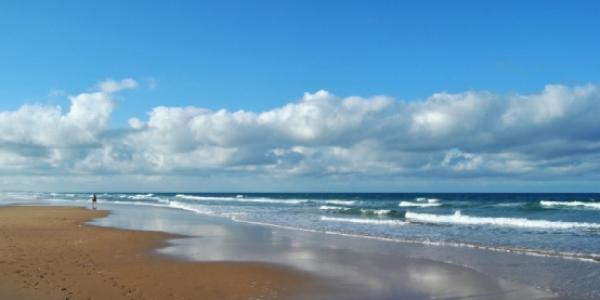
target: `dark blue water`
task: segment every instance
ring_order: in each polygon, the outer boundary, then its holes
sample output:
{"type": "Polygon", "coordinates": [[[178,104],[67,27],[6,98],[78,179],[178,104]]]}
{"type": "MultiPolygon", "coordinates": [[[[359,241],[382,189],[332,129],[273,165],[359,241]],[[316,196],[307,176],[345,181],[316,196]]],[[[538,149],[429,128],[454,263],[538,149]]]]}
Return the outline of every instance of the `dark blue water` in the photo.
{"type": "MultiPolygon", "coordinates": [[[[128,205],[156,206],[189,211],[190,213],[225,217],[236,221],[262,224],[304,230],[426,244],[482,248],[497,251],[507,251],[535,255],[542,255],[596,262],[600,262],[600,194],[445,194],[371,193],[367,194],[341,193],[163,193],[147,194],[112,193],[98,195],[100,204],[105,203],[128,205]]],[[[0,197],[5,203],[12,202],[42,201],[82,203],[89,200],[89,194],[47,193],[3,193],[0,197]]]]}

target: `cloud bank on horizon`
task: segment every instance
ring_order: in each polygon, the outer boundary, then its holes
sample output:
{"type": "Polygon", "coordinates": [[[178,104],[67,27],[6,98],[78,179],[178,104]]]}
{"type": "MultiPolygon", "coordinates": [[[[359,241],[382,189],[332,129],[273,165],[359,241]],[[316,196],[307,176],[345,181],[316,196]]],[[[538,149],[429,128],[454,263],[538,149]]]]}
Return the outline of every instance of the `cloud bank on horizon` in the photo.
{"type": "Polygon", "coordinates": [[[499,95],[483,91],[468,91],[461,93],[437,93],[422,101],[403,101],[384,96],[364,97],[355,96],[342,98],[323,90],[306,94],[300,100],[266,111],[259,112],[247,111],[210,110],[198,107],[156,107],[149,112],[146,120],[130,118],[128,128],[110,128],[109,121],[115,108],[115,98],[120,90],[138,88],[136,80],[127,78],[120,81],[108,80],[98,83],[96,90],[69,97],[71,103],[68,112],[57,106],[23,105],[17,111],[0,111],[0,174],[5,175],[164,175],[253,174],[269,177],[318,177],[341,178],[345,176],[365,177],[456,178],[518,178],[524,180],[595,177],[600,174],[600,93],[596,85],[575,86],[547,85],[540,93],[499,95]]]}

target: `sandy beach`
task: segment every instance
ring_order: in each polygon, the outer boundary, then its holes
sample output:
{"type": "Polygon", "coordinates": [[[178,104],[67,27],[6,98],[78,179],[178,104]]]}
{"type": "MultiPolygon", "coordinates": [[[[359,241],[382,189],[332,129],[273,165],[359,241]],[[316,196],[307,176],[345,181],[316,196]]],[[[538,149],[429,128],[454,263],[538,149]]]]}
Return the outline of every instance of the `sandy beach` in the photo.
{"type": "MultiPolygon", "coordinates": [[[[109,206],[110,211],[98,211],[77,207],[47,206],[0,206],[0,299],[330,299],[430,299],[435,298],[472,299],[558,299],[555,295],[530,286],[504,280],[484,274],[463,266],[433,260],[413,258],[408,249],[389,244],[404,255],[385,254],[385,247],[356,239],[237,223],[218,218],[204,217],[182,211],[148,207],[109,206]],[[376,252],[361,250],[360,246],[375,246],[376,252]],[[168,233],[179,232],[184,235],[168,233]]],[[[418,251],[435,251],[436,248],[425,247],[418,251]]]]}
{"type": "Polygon", "coordinates": [[[151,253],[151,250],[163,245],[167,239],[174,236],[163,233],[111,229],[82,224],[86,221],[107,215],[107,211],[93,211],[80,208],[54,207],[22,207],[0,207],[0,299],[276,299],[286,299],[308,294],[312,290],[318,289],[317,284],[305,274],[288,270],[283,267],[259,263],[193,263],[176,260],[151,253]]]}

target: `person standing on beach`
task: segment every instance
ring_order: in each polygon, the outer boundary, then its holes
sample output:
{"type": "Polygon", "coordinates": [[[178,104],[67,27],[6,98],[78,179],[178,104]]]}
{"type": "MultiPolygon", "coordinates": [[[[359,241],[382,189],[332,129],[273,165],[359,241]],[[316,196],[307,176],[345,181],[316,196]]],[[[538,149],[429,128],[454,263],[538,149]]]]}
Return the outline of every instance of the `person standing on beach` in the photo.
{"type": "Polygon", "coordinates": [[[92,198],[92,207],[95,211],[96,209],[97,198],[95,193],[93,193],[92,198]]]}

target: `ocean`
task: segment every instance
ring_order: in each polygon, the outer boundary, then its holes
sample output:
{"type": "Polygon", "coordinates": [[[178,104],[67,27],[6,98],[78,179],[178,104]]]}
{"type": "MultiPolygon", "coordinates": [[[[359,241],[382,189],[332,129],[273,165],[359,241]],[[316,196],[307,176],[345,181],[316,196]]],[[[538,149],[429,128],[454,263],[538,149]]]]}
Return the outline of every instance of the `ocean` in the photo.
{"type": "MultiPolygon", "coordinates": [[[[531,194],[517,193],[495,194],[451,193],[446,194],[408,193],[107,193],[98,195],[99,204],[158,207],[187,211],[194,214],[222,217],[237,222],[259,224],[297,230],[419,244],[483,249],[596,263],[600,263],[600,194],[531,194]]],[[[86,204],[90,198],[90,193],[5,193],[0,194],[2,204],[19,203],[86,204]]]]}

